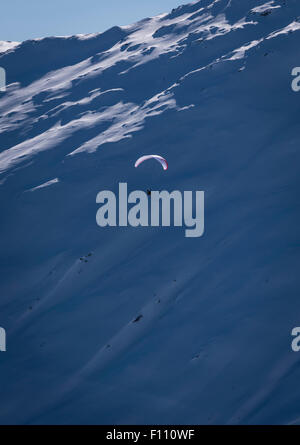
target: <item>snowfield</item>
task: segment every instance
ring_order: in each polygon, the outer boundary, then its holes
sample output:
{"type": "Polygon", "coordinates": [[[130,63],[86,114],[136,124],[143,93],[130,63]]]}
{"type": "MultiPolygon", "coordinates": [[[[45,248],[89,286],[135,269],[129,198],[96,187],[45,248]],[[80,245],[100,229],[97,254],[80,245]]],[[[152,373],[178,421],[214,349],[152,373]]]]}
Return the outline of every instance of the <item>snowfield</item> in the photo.
{"type": "Polygon", "coordinates": [[[0,43],[0,67],[6,68],[7,91],[0,94],[0,237],[1,243],[0,324],[6,331],[6,352],[0,352],[0,424],[253,424],[300,423],[300,355],[291,350],[292,328],[300,325],[299,230],[300,94],[291,90],[292,68],[299,66],[300,8],[299,0],[202,0],[128,26],[110,28],[104,33],[0,43]],[[96,223],[96,194],[103,189],[117,192],[120,181],[128,183],[128,190],[204,190],[205,194],[205,234],[200,238],[184,238],[182,228],[142,227],[99,227],[96,223]],[[168,160],[169,169],[164,172],[158,162],[148,161],[135,170],[134,163],[140,156],[151,153],[159,154],[168,160]]]}

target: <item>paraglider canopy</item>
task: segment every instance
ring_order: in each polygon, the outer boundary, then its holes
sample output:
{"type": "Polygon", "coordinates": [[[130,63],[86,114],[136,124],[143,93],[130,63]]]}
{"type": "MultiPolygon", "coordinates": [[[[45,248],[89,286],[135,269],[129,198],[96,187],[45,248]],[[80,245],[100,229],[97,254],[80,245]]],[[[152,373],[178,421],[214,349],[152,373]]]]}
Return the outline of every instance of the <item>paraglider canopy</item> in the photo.
{"type": "Polygon", "coordinates": [[[165,158],[162,157],[158,155],[147,155],[140,157],[135,163],[135,167],[137,168],[140,164],[149,159],[156,159],[162,166],[164,170],[167,170],[168,168],[168,164],[165,158]]]}

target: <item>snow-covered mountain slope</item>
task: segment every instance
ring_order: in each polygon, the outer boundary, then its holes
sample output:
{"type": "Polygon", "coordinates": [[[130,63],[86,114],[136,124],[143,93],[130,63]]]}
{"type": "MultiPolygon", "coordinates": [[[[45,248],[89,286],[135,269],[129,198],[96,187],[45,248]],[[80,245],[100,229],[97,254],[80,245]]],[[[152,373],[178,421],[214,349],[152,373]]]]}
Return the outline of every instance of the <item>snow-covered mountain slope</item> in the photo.
{"type": "Polygon", "coordinates": [[[0,53],[2,53],[14,48],[20,44],[19,42],[5,41],[0,41],[0,53]]]}
{"type": "Polygon", "coordinates": [[[299,273],[299,125],[300,95],[291,90],[291,69],[299,65],[300,9],[299,0],[203,0],[127,27],[115,27],[102,34],[26,41],[0,54],[0,66],[7,70],[7,91],[0,96],[0,148],[1,250],[0,325],[7,330],[7,352],[0,354],[0,423],[161,423],[298,423],[300,419],[299,355],[291,350],[291,329],[300,324],[299,273]],[[101,228],[96,225],[96,194],[105,188],[117,192],[119,182],[127,182],[130,190],[205,190],[205,234],[199,238],[185,238],[183,228],[101,228]],[[167,158],[170,169],[165,173],[158,163],[150,161],[135,170],[134,163],[139,156],[155,152],[167,158]]]}

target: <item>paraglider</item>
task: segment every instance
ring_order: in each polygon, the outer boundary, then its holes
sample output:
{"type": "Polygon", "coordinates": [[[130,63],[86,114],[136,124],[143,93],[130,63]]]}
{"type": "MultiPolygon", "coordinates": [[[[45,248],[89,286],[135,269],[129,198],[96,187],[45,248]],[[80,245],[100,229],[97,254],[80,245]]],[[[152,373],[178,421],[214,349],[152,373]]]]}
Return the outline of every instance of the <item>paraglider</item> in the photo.
{"type": "Polygon", "coordinates": [[[161,156],[157,155],[147,155],[140,157],[135,163],[135,167],[137,168],[140,164],[149,159],[156,159],[162,166],[164,170],[167,170],[168,168],[168,164],[166,160],[166,159],[161,156]]]}

